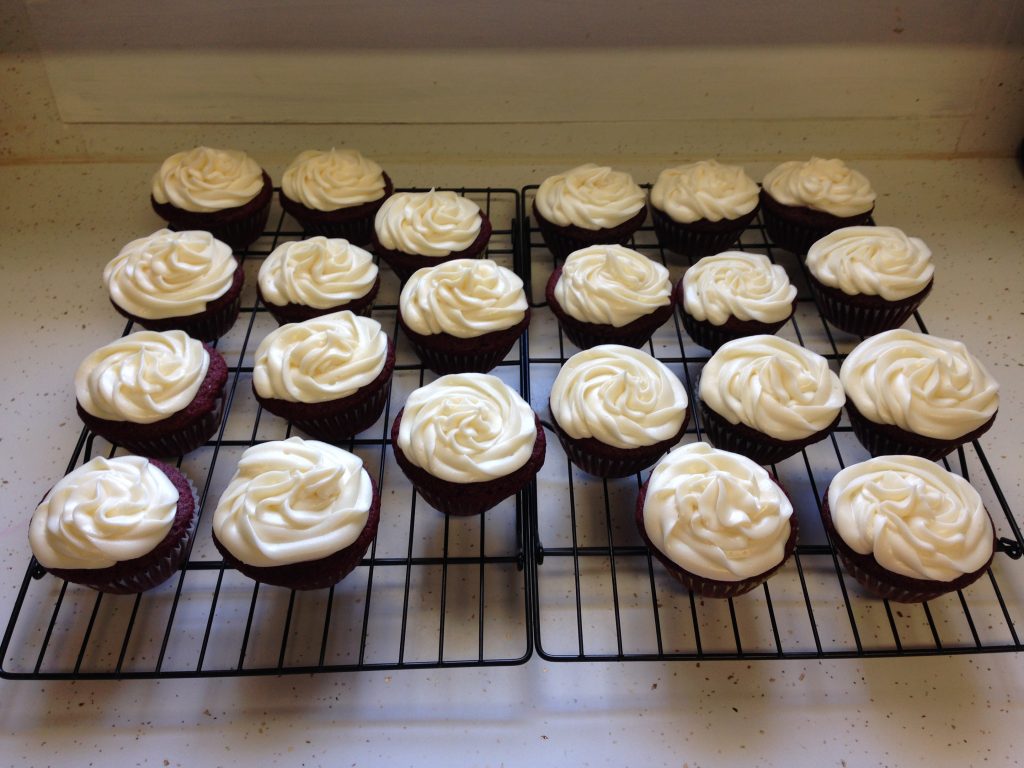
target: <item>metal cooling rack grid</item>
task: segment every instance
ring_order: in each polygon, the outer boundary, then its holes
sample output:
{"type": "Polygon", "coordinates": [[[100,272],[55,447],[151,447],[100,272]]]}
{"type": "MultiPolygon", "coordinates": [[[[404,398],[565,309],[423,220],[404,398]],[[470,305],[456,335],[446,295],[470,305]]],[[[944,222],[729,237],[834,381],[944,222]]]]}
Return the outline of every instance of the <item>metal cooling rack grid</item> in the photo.
{"type": "MultiPolygon", "coordinates": [[[[524,556],[525,520],[521,494],[479,518],[451,519],[417,500],[388,449],[390,424],[409,392],[432,378],[396,331],[397,280],[387,267],[382,268],[382,287],[373,314],[397,341],[396,367],[387,408],[379,423],[345,446],[362,457],[382,490],[382,515],[378,536],[360,567],[332,589],[305,593],[261,586],[224,566],[210,539],[212,510],[246,446],[290,435],[288,423],[260,409],[251,392],[252,360],[258,341],[277,325],[255,299],[256,277],[261,260],[281,241],[302,237],[297,224],[274,207],[269,232],[240,257],[247,273],[241,315],[231,331],[217,343],[231,368],[222,427],[216,439],[178,462],[199,490],[201,517],[187,566],[169,582],[139,596],[102,595],[44,574],[33,559],[24,577],[0,649],[0,677],[27,679],[105,679],[293,674],[326,671],[504,665],[523,663],[532,655],[532,615],[524,556]]],[[[516,269],[519,193],[508,189],[457,189],[480,204],[495,225],[487,256],[516,269]]],[[[75,446],[68,471],[96,455],[113,453],[112,445],[84,431],[75,446]]],[[[495,373],[522,392],[525,387],[525,372],[517,347],[495,373]]]]}
{"type": "MultiPolygon", "coordinates": [[[[829,480],[842,466],[868,458],[844,418],[835,435],[772,468],[793,499],[800,526],[800,540],[794,557],[758,590],[729,601],[704,600],[682,589],[647,552],[634,528],[633,507],[642,476],[607,482],[587,475],[568,463],[555,435],[549,431],[548,461],[541,473],[530,505],[535,549],[530,575],[534,582],[537,654],[552,661],[603,661],[693,659],[826,658],[974,653],[1023,650],[1018,632],[1024,600],[1021,532],[978,441],[944,461],[978,487],[996,524],[1000,545],[990,574],[965,591],[921,605],[902,605],[872,598],[842,570],[819,520],[820,498],[829,480]]],[[[547,393],[560,365],[577,350],[561,333],[543,301],[543,290],[554,264],[538,230],[525,218],[522,242],[535,315],[528,340],[530,399],[537,412],[548,418],[547,393]]],[[[762,252],[784,266],[799,290],[799,311],[779,334],[821,353],[837,367],[858,339],[831,328],[817,311],[797,257],[772,246],[759,219],[744,234],[738,249],[762,252]]],[[[693,407],[701,367],[710,354],[687,337],[677,317],[657,332],[647,349],[681,377],[691,397],[691,421],[685,441],[701,440],[701,425],[693,407]]],[[[631,246],[667,265],[676,281],[689,261],[660,250],[649,223],[637,233],[631,246]]],[[[536,186],[524,187],[521,210],[529,217],[536,186]]]]}

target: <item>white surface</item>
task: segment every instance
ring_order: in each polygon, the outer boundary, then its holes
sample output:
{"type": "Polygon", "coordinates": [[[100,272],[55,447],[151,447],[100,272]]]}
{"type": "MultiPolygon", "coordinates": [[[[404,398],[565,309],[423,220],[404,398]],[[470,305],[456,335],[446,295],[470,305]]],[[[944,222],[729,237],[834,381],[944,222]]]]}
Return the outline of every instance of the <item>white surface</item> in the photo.
{"type": "MultiPolygon", "coordinates": [[[[0,762],[16,765],[195,764],[418,765],[443,762],[459,764],[679,765],[1017,765],[1017,740],[1024,711],[1024,671],[1020,655],[830,662],[554,664],[535,658],[525,666],[505,669],[372,673],[252,680],[74,683],[0,682],[0,762]]],[[[6,620],[28,557],[24,526],[29,511],[67,462],[78,429],[69,382],[79,357],[123,328],[99,286],[99,271],[122,243],[158,226],[146,200],[150,164],[10,166],[0,169],[0,238],[5,277],[0,289],[4,315],[0,391],[6,410],[0,444],[0,557],[0,618],[6,620]]],[[[1024,372],[1024,289],[1021,176],[1011,161],[883,161],[859,163],[880,193],[877,217],[929,242],[937,264],[936,289],[922,310],[931,332],[963,339],[1003,385],[1003,404],[993,430],[981,440],[1019,520],[1024,503],[1021,481],[1024,372]]],[[[398,185],[463,183],[517,186],[540,180],[555,167],[395,166],[387,169],[398,185]]],[[[637,179],[652,180],[660,164],[625,166],[637,179]]],[[[759,179],[771,164],[758,162],[748,169],[759,179]]]]}

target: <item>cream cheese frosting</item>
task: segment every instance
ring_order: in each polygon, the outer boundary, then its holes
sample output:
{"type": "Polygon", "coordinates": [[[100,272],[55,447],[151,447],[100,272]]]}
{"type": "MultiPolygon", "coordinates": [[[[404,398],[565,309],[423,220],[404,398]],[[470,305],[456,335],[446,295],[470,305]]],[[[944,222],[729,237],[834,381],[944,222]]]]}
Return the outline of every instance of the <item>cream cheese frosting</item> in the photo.
{"type": "Polygon", "coordinates": [[[671,284],[668,269],[636,251],[619,245],[595,245],[573,252],[565,261],[554,291],[557,302],[568,315],[583,322],[621,327],[662,307],[671,303],[671,284]]]}
{"type": "Polygon", "coordinates": [[[685,312],[699,321],[707,321],[716,326],[724,325],[731,316],[743,321],[774,323],[783,321],[791,315],[798,290],[791,284],[784,267],[773,264],[764,254],[735,251],[727,251],[716,255],[704,257],[687,269],[683,276],[683,303],[685,312]]]}
{"type": "Polygon", "coordinates": [[[894,425],[912,433],[942,440],[956,439],[985,424],[997,411],[999,402],[998,385],[985,368],[961,342],[902,329],[895,329],[870,337],[856,346],[840,367],[840,375],[845,391],[860,413],[874,423],[894,425]]]}
{"type": "Polygon", "coordinates": [[[369,252],[345,240],[317,236],[305,240],[289,241],[277,246],[261,265],[258,275],[260,291],[265,301],[276,306],[296,304],[322,309],[328,309],[362,298],[373,288],[378,276],[378,268],[369,252]]]}
{"type": "Polygon", "coordinates": [[[931,461],[919,457],[898,455],[877,457],[841,470],[828,486],[828,504],[834,527],[844,542],[860,555],[871,555],[886,570],[912,578],[947,582],[982,568],[993,554],[994,529],[979,494],[967,481],[931,461]]]}
{"type": "Polygon", "coordinates": [[[377,212],[374,225],[377,238],[384,248],[409,254],[432,257],[443,257],[469,248],[479,235],[482,224],[481,210],[475,202],[452,191],[432,190],[425,192],[413,192],[397,193],[388,198],[377,212]]]}
{"type": "Polygon", "coordinates": [[[537,438],[535,416],[530,406],[511,388],[495,376],[476,373],[462,373],[443,376],[411,393],[405,405],[399,428],[398,447],[412,464],[445,481],[463,484],[489,481],[509,475],[525,465],[530,458],[537,438]]]}
{"type": "Polygon", "coordinates": [[[488,259],[456,259],[431,267],[418,270],[409,279],[401,291],[399,303],[402,320],[414,332],[422,335],[447,334],[460,338],[472,338],[513,327],[523,321],[528,307],[522,281],[514,272],[488,259]]]}
{"type": "Polygon", "coordinates": [[[300,153],[285,170],[282,179],[282,190],[287,198],[314,210],[329,211],[358,206],[382,198],[387,190],[382,168],[375,162],[366,158],[355,149],[332,149],[328,151],[310,150],[300,153]]]}
{"type": "Polygon", "coordinates": [[[876,195],[867,178],[859,172],[849,168],[840,160],[814,157],[807,161],[788,161],[777,166],[765,176],[762,183],[765,190],[775,201],[785,205],[811,208],[840,217],[847,217],[868,212],[873,208],[876,195]]]}
{"type": "Polygon", "coordinates": [[[388,349],[388,337],[376,320],[358,315],[346,310],[300,322],[282,325],[267,335],[257,347],[253,372],[253,388],[260,397],[303,403],[317,403],[337,400],[348,396],[374,381],[385,367],[388,349]]]}
{"type": "Polygon", "coordinates": [[[550,407],[558,426],[571,437],[577,439],[592,438],[622,450],[651,445],[676,437],[682,427],[688,403],[686,392],[681,382],[664,364],[645,352],[625,346],[609,344],[596,346],[573,355],[559,370],[550,391],[550,407]]]}
{"type": "Polygon", "coordinates": [[[169,203],[180,209],[195,212],[213,212],[243,206],[257,196],[264,187],[263,171],[255,161],[242,151],[214,149],[201,146],[189,150],[176,153],[166,159],[152,179],[152,196],[157,203],[169,203]]]}
{"type": "Polygon", "coordinates": [[[575,226],[592,231],[613,228],[627,221],[639,212],[645,205],[645,194],[628,173],[614,170],[609,167],[588,163],[562,173],[551,176],[544,180],[536,192],[535,203],[540,214],[548,221],[558,226],[575,226]]]}
{"type": "Polygon", "coordinates": [[[733,582],[760,575],[777,566],[784,558],[791,527],[792,506],[785,494],[764,469],[746,457],[714,448],[705,443],[694,443],[674,448],[655,467],[649,479],[643,509],[644,528],[650,541],[664,554],[683,569],[702,578],[733,582]]]}
{"type": "Polygon", "coordinates": [[[334,445],[295,436],[283,441],[272,441],[250,447],[242,454],[235,474],[221,497],[214,514],[213,529],[218,541],[239,560],[255,567],[269,567],[313,561],[327,557],[353,544],[365,527],[373,501],[373,486],[360,458],[334,445]]]}
{"type": "Polygon", "coordinates": [[[774,335],[755,335],[728,342],[718,349],[701,371],[699,388],[700,397],[712,410],[733,424],[741,423],[779,440],[798,440],[830,427],[846,401],[840,378],[829,368],[827,359],[810,350],[774,335]]]}
{"type": "Polygon", "coordinates": [[[924,290],[931,281],[934,273],[930,250],[921,239],[907,236],[903,231],[894,227],[856,226],[838,229],[813,244],[807,254],[806,265],[813,276],[824,285],[838,289],[849,296],[859,294],[877,296],[889,301],[896,301],[910,297],[924,290]]]}
{"type": "Polygon", "coordinates": [[[184,409],[193,401],[208,372],[210,357],[203,344],[178,329],[164,332],[139,331],[120,338],[92,352],[79,365],[74,380],[77,401],[85,411],[96,417],[109,420],[145,424],[156,422],[184,409]]]}
{"type": "Polygon", "coordinates": [[[692,223],[700,220],[717,221],[739,219],[757,208],[759,197],[759,187],[740,166],[721,164],[714,160],[704,160],[662,170],[651,190],[651,204],[677,222],[692,223]]]}
{"type": "Polygon", "coordinates": [[[168,229],[161,229],[148,236],[131,241],[106,266],[103,273],[103,281],[113,301],[130,314],[147,319],[155,319],[194,315],[205,311],[208,304],[226,293],[231,287],[237,263],[229,246],[205,231],[190,231],[174,232],[168,229]]]}
{"type": "Polygon", "coordinates": [[[35,510],[30,522],[29,537],[33,554],[43,567],[62,569],[100,569],[142,556],[152,551],[168,534],[176,516],[179,492],[168,477],[146,459],[138,456],[122,456],[114,458],[96,457],[58,481],[35,510]]]}

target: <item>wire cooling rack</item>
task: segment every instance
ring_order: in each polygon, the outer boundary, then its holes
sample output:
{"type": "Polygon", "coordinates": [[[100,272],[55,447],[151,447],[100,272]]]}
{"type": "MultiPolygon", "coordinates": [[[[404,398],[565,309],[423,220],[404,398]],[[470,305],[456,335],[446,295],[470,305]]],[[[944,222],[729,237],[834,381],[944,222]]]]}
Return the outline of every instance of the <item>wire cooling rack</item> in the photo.
{"type": "MultiPolygon", "coordinates": [[[[256,277],[261,260],[281,241],[302,238],[299,226],[274,206],[269,231],[247,251],[239,255],[246,273],[240,318],[217,345],[231,367],[223,421],[216,439],[177,463],[198,488],[201,519],[185,569],[168,582],[139,596],[103,595],[48,575],[32,559],[22,582],[0,648],[0,677],[28,679],[92,679],[265,675],[353,670],[508,665],[525,662],[532,654],[532,617],[526,554],[526,518],[523,493],[476,518],[448,518],[418,499],[394,461],[389,442],[390,424],[409,392],[436,377],[423,367],[396,328],[398,281],[386,266],[382,267],[382,287],[372,314],[396,340],[396,366],[387,407],[377,424],[343,446],[361,456],[383,492],[379,534],[361,565],[334,588],[304,593],[260,585],[224,565],[211,540],[212,511],[247,446],[290,435],[289,423],[260,409],[251,391],[253,357],[259,341],[277,325],[256,299],[256,277]]],[[[456,189],[486,210],[494,227],[487,256],[522,273],[518,258],[519,194],[513,189],[456,189]]],[[[116,452],[109,443],[83,430],[74,448],[68,472],[97,455],[116,452]]],[[[526,367],[517,346],[494,373],[520,391],[526,391],[526,367]]]]}
{"type": "MultiPolygon", "coordinates": [[[[589,476],[569,463],[552,431],[548,439],[548,459],[529,502],[534,552],[529,561],[533,583],[535,643],[539,656],[552,661],[827,658],[974,653],[1023,650],[1018,632],[1024,596],[1021,532],[978,440],[942,463],[970,480],[982,495],[996,525],[999,547],[989,574],[965,590],[919,605],[904,605],[872,598],[842,569],[819,519],[822,491],[840,467],[869,458],[844,417],[834,436],[771,468],[792,497],[801,535],[793,558],[758,590],[730,600],[703,599],[684,590],[651,556],[637,534],[633,513],[638,488],[649,472],[630,478],[606,481],[589,476]]],[[[522,242],[534,316],[528,340],[529,389],[533,408],[549,420],[548,392],[560,365],[578,349],[563,336],[542,298],[555,261],[529,218],[524,218],[522,242]]],[[[745,232],[736,249],[761,252],[784,267],[799,291],[798,312],[779,334],[825,356],[836,369],[859,339],[832,327],[819,315],[805,279],[803,264],[794,255],[771,245],[759,217],[745,232]]],[[[681,377],[689,393],[693,415],[684,442],[703,439],[698,409],[694,407],[701,368],[711,355],[685,335],[677,316],[656,333],[646,349],[681,377]]],[[[660,249],[648,223],[635,236],[630,246],[668,266],[675,282],[690,261],[660,249]]],[[[524,187],[521,211],[529,217],[537,186],[524,187]]],[[[914,316],[920,330],[927,331],[919,314],[914,316]]]]}

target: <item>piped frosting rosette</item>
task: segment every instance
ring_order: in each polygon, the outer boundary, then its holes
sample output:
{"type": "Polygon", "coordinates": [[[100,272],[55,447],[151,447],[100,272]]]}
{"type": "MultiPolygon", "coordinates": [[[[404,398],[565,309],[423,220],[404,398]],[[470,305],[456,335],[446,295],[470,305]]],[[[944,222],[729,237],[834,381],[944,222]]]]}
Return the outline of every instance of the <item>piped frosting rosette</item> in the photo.
{"type": "Polygon", "coordinates": [[[651,202],[654,207],[670,216],[675,222],[688,223],[703,220],[715,222],[740,219],[754,210],[758,205],[759,187],[740,166],[721,164],[714,160],[705,160],[662,170],[651,190],[651,202]]]}
{"type": "Polygon", "coordinates": [[[804,207],[830,214],[837,217],[848,217],[867,212],[873,208],[876,195],[868,179],[861,173],[848,167],[842,160],[813,157],[808,161],[788,161],[777,166],[765,176],[762,183],[765,191],[777,202],[789,206],[804,207]]]}
{"type": "Polygon", "coordinates": [[[413,192],[397,193],[386,200],[376,214],[375,227],[377,240],[385,248],[407,254],[431,257],[444,257],[456,252],[468,250],[481,232],[482,221],[480,208],[475,202],[452,191],[432,190],[425,192],[413,192]]]}
{"type": "Polygon", "coordinates": [[[181,210],[197,213],[208,213],[242,206],[254,199],[264,187],[263,171],[255,161],[242,151],[214,149],[202,146],[176,153],[167,158],[153,177],[151,188],[153,199],[159,204],[170,204],[181,210]]]}
{"type": "Polygon", "coordinates": [[[610,229],[619,226],[637,214],[646,205],[644,192],[628,173],[614,170],[610,167],[587,163],[565,172],[553,175],[544,180],[537,191],[535,201],[538,211],[548,222],[560,226],[573,226],[588,230],[610,229]]]}
{"type": "Polygon", "coordinates": [[[282,191],[291,200],[317,211],[330,211],[357,206],[380,199],[385,195],[386,183],[382,167],[353,149],[332,149],[328,151],[308,150],[300,153],[285,170],[282,179],[282,191]]]}
{"type": "Polygon", "coordinates": [[[377,283],[378,269],[368,251],[343,239],[316,236],[309,239],[285,242],[275,248],[260,267],[258,279],[261,297],[266,303],[277,306],[296,304],[323,310],[341,306],[363,298],[372,291],[377,283]]]}
{"type": "Polygon", "coordinates": [[[723,325],[731,318],[768,324],[783,322],[792,315],[797,292],[783,267],[775,264],[762,254],[737,251],[729,251],[703,258],[687,269],[682,278],[682,299],[685,312],[698,320],[706,321],[718,326],[723,325]]]}

